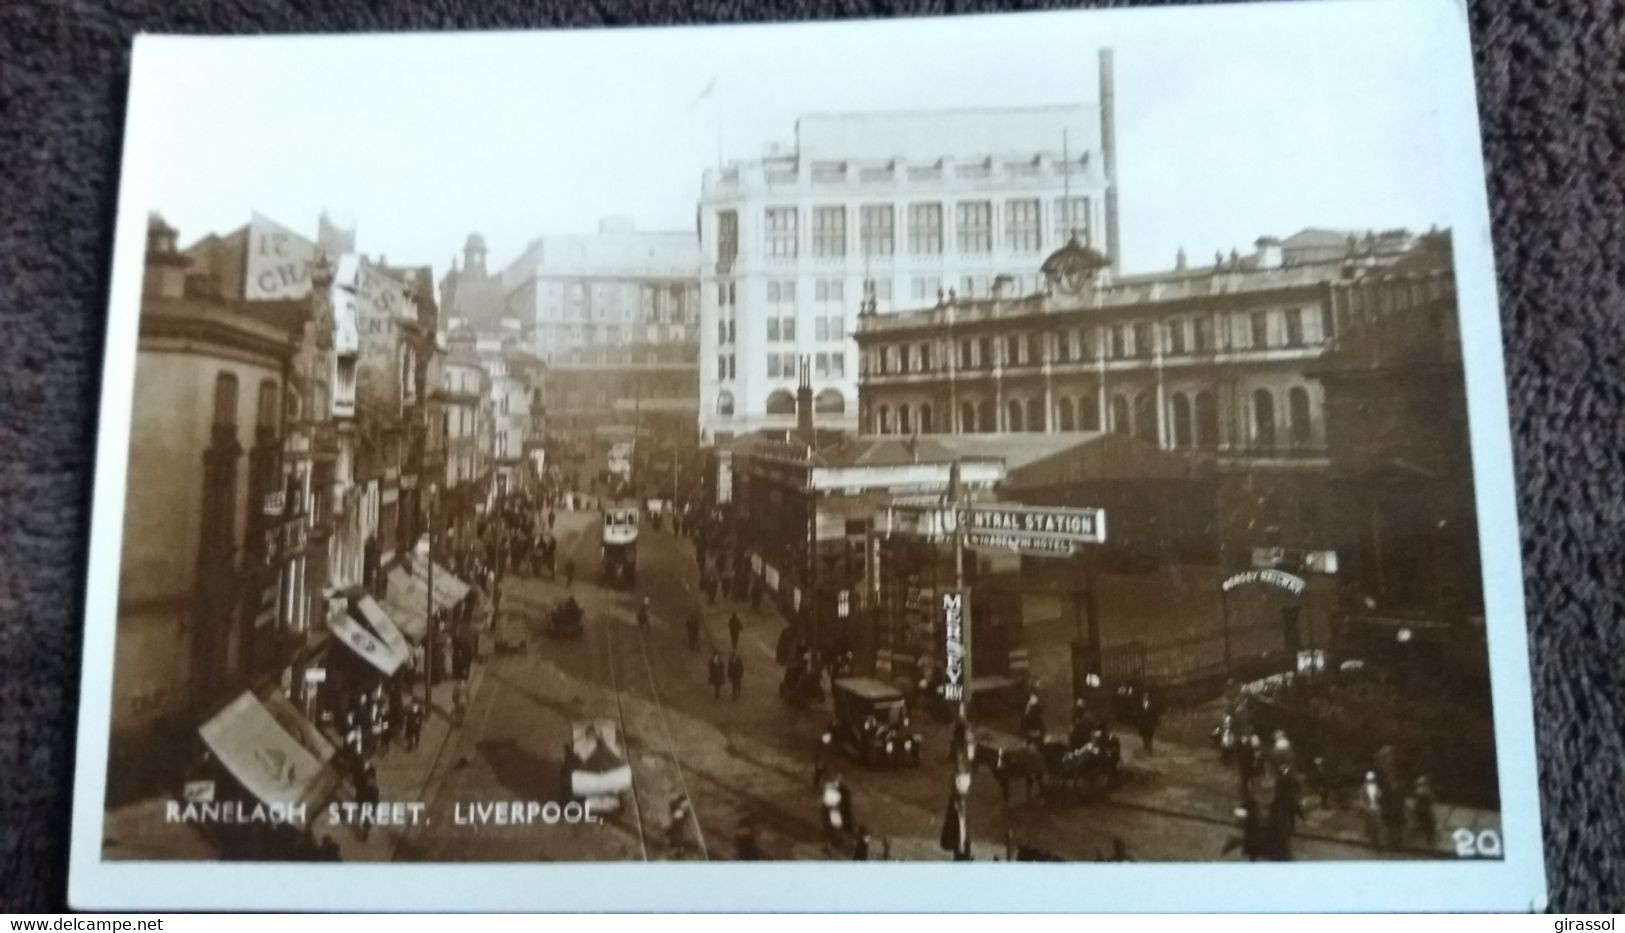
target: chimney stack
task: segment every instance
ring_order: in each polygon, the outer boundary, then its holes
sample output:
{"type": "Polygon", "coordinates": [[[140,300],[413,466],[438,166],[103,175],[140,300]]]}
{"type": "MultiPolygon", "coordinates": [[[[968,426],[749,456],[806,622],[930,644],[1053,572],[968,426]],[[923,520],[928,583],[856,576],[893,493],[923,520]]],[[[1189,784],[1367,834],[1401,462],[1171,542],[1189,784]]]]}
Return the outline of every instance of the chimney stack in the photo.
{"type": "Polygon", "coordinates": [[[1255,244],[1257,248],[1257,266],[1261,269],[1277,269],[1283,266],[1283,253],[1281,240],[1273,236],[1263,236],[1258,238],[1255,244]]]}
{"type": "Polygon", "coordinates": [[[811,447],[815,444],[813,413],[813,393],[810,381],[810,360],[803,356],[798,363],[797,416],[797,434],[805,444],[811,447]]]}

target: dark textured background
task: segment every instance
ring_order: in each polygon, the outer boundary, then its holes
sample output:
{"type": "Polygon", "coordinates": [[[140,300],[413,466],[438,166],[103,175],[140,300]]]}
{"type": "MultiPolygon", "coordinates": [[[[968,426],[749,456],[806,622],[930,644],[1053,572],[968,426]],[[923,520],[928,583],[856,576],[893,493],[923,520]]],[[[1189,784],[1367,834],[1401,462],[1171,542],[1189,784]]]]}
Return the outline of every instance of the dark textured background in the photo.
{"type": "MultiPolygon", "coordinates": [[[[89,487],[130,38],[134,31],[237,33],[704,22],[897,15],[1069,5],[831,0],[553,2],[432,0],[327,6],[298,0],[117,0],[105,3],[0,1],[0,911],[60,908],[64,899],[89,487]]],[[[1471,8],[1517,460],[1548,869],[1554,911],[1625,910],[1625,531],[1625,332],[1625,0],[1483,0],[1471,8]]]]}

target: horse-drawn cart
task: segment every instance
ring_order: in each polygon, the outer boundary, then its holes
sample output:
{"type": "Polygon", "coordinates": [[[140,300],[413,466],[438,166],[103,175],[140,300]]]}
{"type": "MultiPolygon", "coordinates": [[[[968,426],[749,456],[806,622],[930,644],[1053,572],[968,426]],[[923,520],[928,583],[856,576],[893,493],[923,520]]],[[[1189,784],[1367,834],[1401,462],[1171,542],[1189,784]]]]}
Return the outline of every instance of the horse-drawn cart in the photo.
{"type": "Polygon", "coordinates": [[[1039,742],[992,730],[977,730],[975,762],[978,767],[985,767],[998,782],[1006,803],[1010,800],[1012,788],[1021,785],[1028,800],[1046,796],[1051,789],[1104,793],[1118,786],[1124,777],[1119,740],[1109,730],[1099,729],[1078,743],[1065,736],[1048,736],[1039,742]]]}

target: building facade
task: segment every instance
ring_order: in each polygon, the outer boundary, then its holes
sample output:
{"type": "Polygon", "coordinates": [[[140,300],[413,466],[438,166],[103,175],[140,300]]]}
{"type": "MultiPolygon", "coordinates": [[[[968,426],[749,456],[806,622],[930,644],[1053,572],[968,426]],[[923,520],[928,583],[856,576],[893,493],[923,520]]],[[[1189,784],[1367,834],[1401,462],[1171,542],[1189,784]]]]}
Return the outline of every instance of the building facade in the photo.
{"type": "Polygon", "coordinates": [[[510,319],[517,319],[543,368],[541,391],[549,431],[560,449],[577,445],[584,461],[604,452],[610,444],[640,435],[655,446],[692,448],[698,403],[699,304],[698,289],[699,248],[694,233],[638,231],[626,218],[605,218],[594,235],[547,235],[537,238],[502,274],[510,319]]]}
{"type": "Polygon", "coordinates": [[[969,300],[988,295],[997,287],[1022,295],[1040,290],[1039,261],[1073,237],[1117,254],[1110,57],[1101,62],[1101,105],[1020,109],[805,115],[797,122],[795,145],[770,147],[766,156],[705,173],[701,198],[700,432],[706,443],[760,429],[793,428],[798,359],[811,361],[820,424],[855,429],[858,423],[856,346],[851,337],[860,307],[885,312],[930,304],[949,291],[969,300]]]}
{"type": "Polygon", "coordinates": [[[1442,233],[1425,236],[1415,251],[1377,276],[1338,285],[1333,291],[1333,306],[1340,337],[1312,373],[1325,386],[1328,448],[1340,589],[1352,636],[1371,646],[1397,647],[1396,632],[1407,628],[1413,635],[1404,650],[1426,656],[1430,669],[1482,674],[1484,594],[1475,510],[1470,438],[1450,235],[1442,233]]]}
{"type": "Polygon", "coordinates": [[[441,366],[442,379],[436,397],[443,410],[442,436],[445,455],[444,487],[456,513],[464,515],[484,500],[489,467],[485,457],[485,439],[489,435],[487,399],[489,395],[489,380],[479,358],[470,352],[447,354],[441,366]]]}

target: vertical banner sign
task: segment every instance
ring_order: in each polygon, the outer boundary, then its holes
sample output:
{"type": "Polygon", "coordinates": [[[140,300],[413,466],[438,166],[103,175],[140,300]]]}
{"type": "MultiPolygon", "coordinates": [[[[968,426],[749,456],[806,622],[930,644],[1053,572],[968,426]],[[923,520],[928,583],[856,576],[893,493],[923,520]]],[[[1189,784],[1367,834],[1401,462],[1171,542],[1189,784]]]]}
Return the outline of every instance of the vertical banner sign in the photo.
{"type": "Polygon", "coordinates": [[[956,702],[964,700],[966,688],[965,679],[964,597],[962,591],[947,591],[942,594],[943,627],[945,654],[943,697],[945,701],[956,702]]]}
{"type": "Polygon", "coordinates": [[[244,296],[248,300],[283,300],[303,298],[310,293],[310,266],[316,252],[315,244],[271,219],[254,212],[248,228],[248,245],[245,268],[244,296]]]}
{"type": "Polygon", "coordinates": [[[398,412],[402,401],[400,374],[397,357],[400,352],[399,325],[407,303],[404,289],[391,278],[362,260],[357,267],[355,282],[355,299],[360,348],[357,370],[357,400],[383,411],[398,412]]]}

